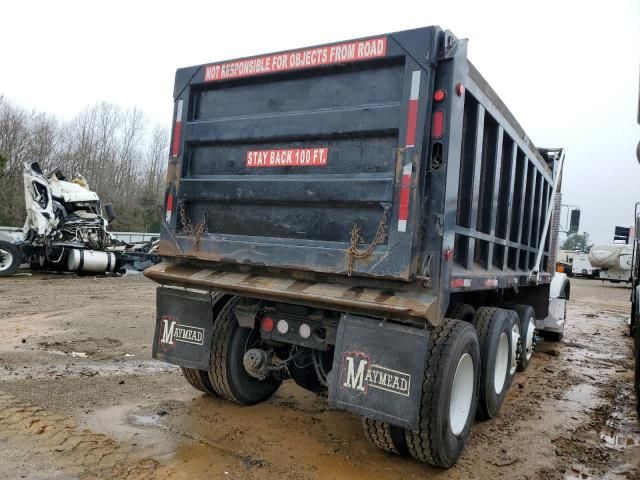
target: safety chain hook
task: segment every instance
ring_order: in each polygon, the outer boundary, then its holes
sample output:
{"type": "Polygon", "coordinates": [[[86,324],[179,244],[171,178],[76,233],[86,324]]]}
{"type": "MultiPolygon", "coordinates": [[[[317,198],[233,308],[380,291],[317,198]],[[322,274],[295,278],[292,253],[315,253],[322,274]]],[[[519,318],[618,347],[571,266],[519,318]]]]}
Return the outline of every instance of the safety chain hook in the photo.
{"type": "Polygon", "coordinates": [[[376,247],[384,242],[386,234],[385,229],[390,205],[386,204],[382,204],[383,212],[374,238],[369,246],[364,250],[359,250],[358,245],[362,240],[362,230],[357,220],[354,222],[350,236],[350,246],[347,251],[348,259],[348,276],[352,276],[354,259],[359,258],[365,258],[371,255],[376,247]]]}

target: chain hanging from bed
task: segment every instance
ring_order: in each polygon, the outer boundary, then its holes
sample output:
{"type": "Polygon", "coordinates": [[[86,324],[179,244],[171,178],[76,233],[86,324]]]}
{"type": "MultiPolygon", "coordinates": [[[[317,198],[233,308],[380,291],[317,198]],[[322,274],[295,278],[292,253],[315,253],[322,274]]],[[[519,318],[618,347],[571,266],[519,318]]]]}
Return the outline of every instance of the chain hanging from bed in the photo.
{"type": "Polygon", "coordinates": [[[204,232],[206,228],[207,219],[206,214],[204,214],[202,220],[195,225],[192,225],[191,220],[187,218],[185,211],[185,201],[180,203],[179,211],[182,228],[182,231],[187,235],[191,236],[195,236],[194,251],[198,251],[201,237],[204,232]]]}
{"type": "Polygon", "coordinates": [[[376,246],[383,243],[386,235],[385,228],[390,207],[389,205],[383,205],[383,212],[375,235],[370,245],[364,250],[359,250],[358,245],[362,239],[362,230],[357,220],[354,222],[350,236],[350,246],[347,251],[348,259],[348,268],[347,272],[348,276],[352,276],[354,259],[359,258],[365,258],[372,254],[376,246]]]}

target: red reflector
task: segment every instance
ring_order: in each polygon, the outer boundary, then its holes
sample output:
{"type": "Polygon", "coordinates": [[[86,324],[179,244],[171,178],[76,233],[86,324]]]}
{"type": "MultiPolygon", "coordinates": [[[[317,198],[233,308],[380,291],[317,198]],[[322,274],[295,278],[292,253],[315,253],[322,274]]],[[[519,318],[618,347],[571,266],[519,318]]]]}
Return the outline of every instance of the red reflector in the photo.
{"type": "Polygon", "coordinates": [[[433,138],[438,139],[442,137],[444,133],[444,124],[445,114],[443,110],[436,110],[433,114],[432,127],[432,131],[431,133],[433,138]]]}
{"type": "Polygon", "coordinates": [[[167,204],[166,202],[167,207],[167,211],[172,211],[173,209],[173,195],[169,194],[167,196],[167,204]]]}
{"type": "Polygon", "coordinates": [[[275,323],[272,317],[267,316],[262,318],[261,323],[261,329],[266,332],[269,333],[273,331],[275,324],[275,323]]]}
{"type": "Polygon", "coordinates": [[[446,91],[442,89],[438,89],[440,90],[436,90],[434,94],[434,100],[438,102],[443,101],[446,97],[446,91]]]}

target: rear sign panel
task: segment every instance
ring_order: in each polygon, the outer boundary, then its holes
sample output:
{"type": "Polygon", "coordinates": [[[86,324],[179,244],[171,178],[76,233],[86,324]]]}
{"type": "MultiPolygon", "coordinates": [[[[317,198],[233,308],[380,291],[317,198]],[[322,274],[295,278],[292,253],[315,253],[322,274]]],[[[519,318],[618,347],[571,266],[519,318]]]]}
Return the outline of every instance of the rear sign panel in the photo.
{"type": "Polygon", "coordinates": [[[253,150],[247,151],[246,162],[246,167],[267,167],[308,166],[323,166],[327,164],[328,152],[328,147],[322,148],[303,148],[281,149],[253,150]]]}
{"type": "Polygon", "coordinates": [[[212,64],[205,67],[204,81],[208,82],[225,80],[313,67],[378,58],[386,56],[386,37],[380,37],[371,39],[325,46],[248,58],[229,62],[212,64]]]}

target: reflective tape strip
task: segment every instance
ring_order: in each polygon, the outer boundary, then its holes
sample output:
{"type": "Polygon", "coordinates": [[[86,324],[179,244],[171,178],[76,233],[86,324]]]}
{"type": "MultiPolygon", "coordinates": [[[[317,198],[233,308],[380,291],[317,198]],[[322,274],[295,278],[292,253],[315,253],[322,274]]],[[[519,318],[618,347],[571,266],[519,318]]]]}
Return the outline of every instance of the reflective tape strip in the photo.
{"type": "Polygon", "coordinates": [[[410,163],[404,166],[403,171],[400,198],[398,220],[398,232],[406,232],[409,213],[410,198],[412,174],[412,164],[410,163]]]}
{"type": "Polygon", "coordinates": [[[169,194],[168,193],[166,205],[167,203],[166,215],[165,220],[168,225],[170,222],[171,217],[173,208],[173,195],[169,194]]]}
{"type": "Polygon", "coordinates": [[[418,100],[419,96],[419,92],[421,72],[418,70],[412,72],[412,79],[410,96],[410,100],[418,100]]]}
{"type": "Polygon", "coordinates": [[[457,278],[451,280],[451,287],[454,288],[471,287],[471,279],[467,279],[457,278]]]}
{"type": "Polygon", "coordinates": [[[406,131],[406,147],[410,148],[415,146],[416,129],[417,121],[418,104],[421,72],[418,70],[412,72],[412,77],[410,91],[410,98],[408,104],[407,124],[406,131]]]}
{"type": "Polygon", "coordinates": [[[177,105],[176,114],[176,118],[174,128],[173,142],[171,155],[174,157],[177,157],[180,151],[181,131],[182,118],[183,106],[183,100],[179,100],[177,105]]]}

